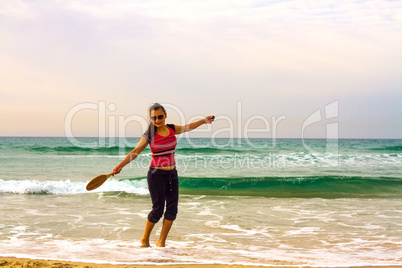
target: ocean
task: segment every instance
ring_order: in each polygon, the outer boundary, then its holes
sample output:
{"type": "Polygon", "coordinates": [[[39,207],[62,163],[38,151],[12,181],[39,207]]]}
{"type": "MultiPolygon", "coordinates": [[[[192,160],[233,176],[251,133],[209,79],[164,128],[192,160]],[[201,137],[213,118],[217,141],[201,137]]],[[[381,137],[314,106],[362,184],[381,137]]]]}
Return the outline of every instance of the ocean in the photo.
{"type": "Polygon", "coordinates": [[[109,173],[138,142],[140,138],[120,139],[78,138],[73,140],[62,137],[0,137],[0,257],[17,257],[119,264],[221,264],[336,266],[382,265],[402,265],[402,140],[318,139],[230,139],[178,138],[176,157],[180,186],[179,214],[168,237],[166,249],[154,247],[161,229],[161,222],[157,224],[151,237],[151,248],[140,248],[140,241],[151,206],[146,179],[151,157],[149,147],[134,161],[96,190],[89,192],[85,190],[86,184],[96,175],[109,173]]]}

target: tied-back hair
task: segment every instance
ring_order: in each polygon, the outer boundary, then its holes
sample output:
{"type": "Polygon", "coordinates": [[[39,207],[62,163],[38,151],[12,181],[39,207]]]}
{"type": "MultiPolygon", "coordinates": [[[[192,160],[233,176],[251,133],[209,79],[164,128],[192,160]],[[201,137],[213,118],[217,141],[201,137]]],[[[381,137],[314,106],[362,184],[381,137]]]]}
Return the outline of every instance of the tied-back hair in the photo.
{"type": "Polygon", "coordinates": [[[155,135],[157,129],[150,118],[151,114],[151,111],[154,111],[162,109],[163,112],[166,116],[166,111],[164,107],[160,104],[159,103],[155,103],[149,107],[149,111],[148,114],[150,122],[147,130],[145,133],[146,137],[148,138],[149,142],[151,142],[151,138],[155,135]]]}

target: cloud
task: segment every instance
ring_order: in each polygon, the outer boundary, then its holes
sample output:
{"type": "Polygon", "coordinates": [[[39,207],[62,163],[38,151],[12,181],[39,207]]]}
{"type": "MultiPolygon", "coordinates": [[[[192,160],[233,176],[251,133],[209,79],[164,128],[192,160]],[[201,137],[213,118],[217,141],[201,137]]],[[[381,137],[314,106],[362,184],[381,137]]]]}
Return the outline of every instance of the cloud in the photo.
{"type": "MultiPolygon", "coordinates": [[[[401,1],[312,1],[308,0],[280,1],[101,1],[39,1],[0,1],[1,37],[0,49],[2,76],[1,103],[8,103],[10,112],[20,105],[26,104],[27,113],[36,108],[27,104],[27,98],[43,104],[41,109],[55,110],[60,114],[66,113],[69,107],[79,102],[88,101],[96,103],[100,100],[116,103],[122,113],[143,112],[152,101],[174,102],[188,112],[212,110],[233,115],[230,107],[236,107],[237,100],[242,100],[250,113],[263,114],[277,114],[286,113],[288,117],[306,116],[318,107],[337,99],[352,105],[355,94],[365,94],[378,100],[377,107],[384,107],[389,100],[395,98],[402,82],[401,23],[402,5],[401,1]],[[382,92],[386,92],[386,98],[375,98],[382,92]]],[[[361,109],[361,115],[369,114],[368,107],[360,103],[354,108],[361,109]]],[[[342,108],[345,116],[353,112],[352,106],[342,108]]]]}

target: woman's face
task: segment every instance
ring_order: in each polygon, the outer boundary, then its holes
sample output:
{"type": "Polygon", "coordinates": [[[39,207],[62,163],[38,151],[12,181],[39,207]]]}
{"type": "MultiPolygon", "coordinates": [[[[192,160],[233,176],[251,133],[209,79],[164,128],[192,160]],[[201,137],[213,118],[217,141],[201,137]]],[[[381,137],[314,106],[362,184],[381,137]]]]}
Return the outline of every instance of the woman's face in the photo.
{"type": "Polygon", "coordinates": [[[161,127],[161,126],[165,125],[165,120],[167,116],[163,111],[162,109],[157,109],[159,110],[152,110],[150,116],[151,116],[151,120],[153,124],[157,127],[161,127]]]}

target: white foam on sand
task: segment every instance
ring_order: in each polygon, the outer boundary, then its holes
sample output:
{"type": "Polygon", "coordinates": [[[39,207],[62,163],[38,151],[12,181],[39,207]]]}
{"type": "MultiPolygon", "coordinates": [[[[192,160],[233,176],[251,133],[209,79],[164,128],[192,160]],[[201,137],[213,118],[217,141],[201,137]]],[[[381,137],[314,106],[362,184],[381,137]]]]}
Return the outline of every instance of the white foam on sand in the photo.
{"type": "Polygon", "coordinates": [[[0,242],[0,257],[22,257],[26,258],[98,263],[123,264],[210,264],[279,265],[339,266],[339,260],[342,260],[342,266],[385,265],[402,265],[395,251],[386,251],[378,249],[367,252],[356,252],[353,247],[349,247],[349,251],[345,250],[339,251],[329,250],[324,248],[312,250],[302,250],[290,247],[245,247],[241,245],[226,247],[219,247],[210,241],[198,245],[192,241],[169,241],[169,245],[165,248],[158,248],[154,246],[147,248],[140,248],[140,243],[136,241],[108,240],[104,239],[66,240],[51,239],[31,241],[20,239],[13,239],[0,242]]]}

